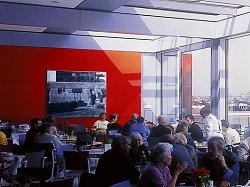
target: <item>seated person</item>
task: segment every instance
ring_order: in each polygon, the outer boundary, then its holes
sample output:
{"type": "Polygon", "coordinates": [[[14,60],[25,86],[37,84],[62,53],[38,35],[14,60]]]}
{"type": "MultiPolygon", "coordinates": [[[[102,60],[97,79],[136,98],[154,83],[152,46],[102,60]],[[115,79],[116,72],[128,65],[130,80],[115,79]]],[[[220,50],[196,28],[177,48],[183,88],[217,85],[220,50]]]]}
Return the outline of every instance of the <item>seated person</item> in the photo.
{"type": "Polygon", "coordinates": [[[229,126],[229,122],[226,120],[221,120],[222,129],[224,138],[226,143],[226,145],[230,145],[239,144],[240,142],[240,136],[238,132],[234,129],[233,129],[229,126]]]}
{"type": "Polygon", "coordinates": [[[199,166],[198,165],[198,160],[196,151],[191,145],[187,144],[187,140],[185,135],[182,133],[176,133],[176,143],[184,146],[187,150],[193,162],[195,167],[199,166]]]}
{"type": "Polygon", "coordinates": [[[142,135],[143,138],[145,138],[149,135],[150,131],[148,128],[149,127],[145,125],[144,122],[144,118],[141,116],[140,115],[137,119],[137,123],[133,124],[130,130],[130,134],[133,132],[137,132],[141,135],[142,135]]]}
{"type": "Polygon", "coordinates": [[[98,186],[106,187],[114,184],[128,180],[129,180],[131,184],[137,184],[138,182],[139,177],[140,173],[139,172],[133,165],[128,155],[130,150],[131,140],[129,137],[125,136],[118,136],[113,139],[112,145],[112,149],[109,150],[103,153],[99,159],[95,174],[96,174],[97,180],[95,181],[99,182],[98,186]]]}
{"type": "Polygon", "coordinates": [[[122,134],[126,136],[128,136],[130,132],[131,126],[137,122],[138,115],[139,114],[136,113],[132,114],[131,119],[125,123],[123,130],[123,133],[122,134]]]}
{"type": "Polygon", "coordinates": [[[57,151],[57,153],[63,154],[62,153],[61,149],[61,145],[63,145],[63,143],[59,140],[57,136],[53,135],[53,127],[52,125],[47,123],[42,123],[44,124],[40,125],[39,129],[39,133],[37,133],[34,137],[34,143],[53,143],[57,151]]]}
{"type": "Polygon", "coordinates": [[[105,134],[106,134],[107,126],[109,122],[106,120],[106,113],[102,112],[104,113],[100,113],[99,117],[101,118],[95,122],[93,126],[94,128],[98,129],[98,133],[105,134]]]}
{"type": "Polygon", "coordinates": [[[185,115],[185,120],[188,125],[188,131],[193,139],[193,140],[198,142],[200,143],[204,140],[202,131],[200,127],[194,122],[194,118],[193,115],[187,115],[186,117],[185,115]]]}
{"type": "Polygon", "coordinates": [[[187,143],[196,149],[196,145],[195,145],[192,137],[188,131],[188,124],[184,121],[183,121],[179,123],[176,128],[176,133],[182,133],[186,136],[187,140],[187,143]]]}
{"type": "Polygon", "coordinates": [[[188,165],[184,172],[191,172],[194,167],[194,164],[187,150],[183,145],[177,144],[176,143],[176,137],[173,135],[167,134],[163,136],[162,135],[161,142],[168,143],[172,144],[173,145],[172,158],[172,163],[170,167],[171,174],[172,173],[173,173],[175,169],[178,165],[179,164],[185,161],[188,165]]]}
{"type": "Polygon", "coordinates": [[[146,164],[146,163],[149,159],[149,152],[147,148],[143,143],[142,140],[142,136],[137,132],[133,132],[130,136],[132,140],[131,144],[131,148],[129,153],[130,159],[131,157],[132,162],[136,167],[136,165],[140,165],[142,166],[146,164]]]}
{"type": "Polygon", "coordinates": [[[60,136],[57,131],[57,129],[55,125],[55,122],[56,120],[54,116],[47,116],[45,120],[44,121],[44,122],[52,125],[52,129],[53,135],[58,136],[56,137],[60,138],[60,136]]]}
{"type": "Polygon", "coordinates": [[[0,132],[0,145],[7,145],[8,143],[6,136],[1,130],[0,132]]]}
{"type": "Polygon", "coordinates": [[[31,128],[27,131],[26,138],[24,144],[27,148],[34,143],[34,138],[35,134],[39,133],[39,126],[40,126],[42,122],[41,119],[37,118],[33,118],[32,120],[31,118],[30,125],[31,128]]]}
{"type": "Polygon", "coordinates": [[[208,153],[205,153],[202,157],[199,164],[200,167],[204,167],[210,171],[210,177],[214,182],[215,185],[221,187],[226,187],[233,186],[237,184],[238,184],[239,172],[239,160],[237,156],[233,153],[225,149],[225,143],[223,138],[214,136],[216,137],[211,137],[208,142],[208,153]]]}
{"type": "Polygon", "coordinates": [[[238,155],[240,159],[245,160],[249,160],[250,162],[250,128],[248,128],[245,132],[245,137],[243,141],[241,142],[238,148],[238,155]]]}
{"type": "Polygon", "coordinates": [[[183,162],[178,165],[174,171],[172,177],[171,175],[168,166],[170,166],[172,159],[171,153],[172,151],[172,145],[168,143],[158,143],[152,150],[151,155],[152,165],[148,167],[142,175],[139,182],[139,187],[149,187],[153,186],[170,187],[174,187],[176,183],[178,177],[180,173],[184,171],[187,167],[187,163],[183,162]]]}
{"type": "Polygon", "coordinates": [[[109,117],[110,121],[107,126],[107,131],[117,130],[117,132],[121,134],[123,129],[123,127],[119,124],[115,122],[118,120],[118,114],[112,113],[109,117]]]}
{"type": "Polygon", "coordinates": [[[167,117],[164,115],[162,115],[158,117],[158,121],[159,125],[155,127],[154,127],[151,129],[149,137],[156,137],[161,138],[163,135],[168,134],[172,134],[172,130],[170,128],[166,127],[167,125],[167,117]]]}

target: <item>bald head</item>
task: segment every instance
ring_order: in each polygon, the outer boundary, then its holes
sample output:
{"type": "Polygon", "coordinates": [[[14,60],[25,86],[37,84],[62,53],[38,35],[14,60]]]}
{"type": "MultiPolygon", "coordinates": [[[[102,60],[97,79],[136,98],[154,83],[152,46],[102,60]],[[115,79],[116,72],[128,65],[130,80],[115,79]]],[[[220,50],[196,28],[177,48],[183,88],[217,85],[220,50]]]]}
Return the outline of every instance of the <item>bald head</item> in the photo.
{"type": "Polygon", "coordinates": [[[158,123],[161,125],[167,124],[167,117],[164,115],[162,115],[158,117],[158,123]]]}

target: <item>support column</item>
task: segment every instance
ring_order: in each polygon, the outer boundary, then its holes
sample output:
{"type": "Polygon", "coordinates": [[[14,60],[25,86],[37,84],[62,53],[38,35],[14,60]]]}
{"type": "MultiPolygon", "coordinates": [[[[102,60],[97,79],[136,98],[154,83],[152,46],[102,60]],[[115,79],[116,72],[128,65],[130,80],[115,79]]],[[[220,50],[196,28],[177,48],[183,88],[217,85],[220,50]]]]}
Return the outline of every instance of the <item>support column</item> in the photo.
{"type": "Polygon", "coordinates": [[[225,119],[226,117],[226,97],[227,99],[226,92],[226,52],[227,54],[226,45],[226,40],[224,39],[214,39],[213,41],[211,59],[212,73],[211,78],[212,76],[211,89],[211,105],[212,111],[218,118],[219,119],[225,119]]]}

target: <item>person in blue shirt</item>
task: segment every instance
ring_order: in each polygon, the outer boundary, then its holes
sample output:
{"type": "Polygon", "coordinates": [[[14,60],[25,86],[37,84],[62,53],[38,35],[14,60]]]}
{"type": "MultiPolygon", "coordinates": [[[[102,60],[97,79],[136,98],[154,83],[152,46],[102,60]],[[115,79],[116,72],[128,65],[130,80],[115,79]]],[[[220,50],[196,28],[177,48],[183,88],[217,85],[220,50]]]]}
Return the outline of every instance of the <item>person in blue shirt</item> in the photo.
{"type": "Polygon", "coordinates": [[[208,153],[205,153],[202,157],[199,164],[200,167],[204,167],[210,170],[210,177],[214,182],[215,185],[221,187],[225,187],[234,186],[238,184],[239,174],[239,160],[237,156],[233,153],[225,149],[225,142],[222,137],[218,137],[214,136],[216,137],[211,137],[208,142],[208,153]]]}
{"type": "Polygon", "coordinates": [[[176,137],[175,135],[167,134],[161,137],[161,142],[168,143],[172,144],[173,145],[172,158],[172,162],[170,166],[170,170],[172,174],[173,173],[176,167],[183,162],[185,162],[187,163],[187,167],[184,171],[184,173],[187,172],[191,172],[195,167],[193,162],[187,150],[183,145],[179,144],[176,143],[176,137]]]}
{"type": "Polygon", "coordinates": [[[148,125],[147,127],[144,123],[144,118],[141,116],[140,115],[137,119],[137,123],[135,123],[135,124],[131,126],[130,133],[131,134],[133,132],[137,132],[144,138],[146,138],[150,133],[150,129],[149,131],[148,125]]]}

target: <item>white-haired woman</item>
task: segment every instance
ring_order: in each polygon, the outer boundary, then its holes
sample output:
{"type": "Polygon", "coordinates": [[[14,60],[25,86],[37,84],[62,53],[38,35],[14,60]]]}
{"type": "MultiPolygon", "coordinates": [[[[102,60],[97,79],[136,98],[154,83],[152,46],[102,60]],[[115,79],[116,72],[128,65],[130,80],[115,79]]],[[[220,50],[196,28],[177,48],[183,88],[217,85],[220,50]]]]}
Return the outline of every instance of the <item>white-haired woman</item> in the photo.
{"type": "Polygon", "coordinates": [[[185,147],[187,150],[193,162],[195,167],[199,166],[198,165],[198,160],[196,151],[191,145],[187,144],[187,140],[186,136],[182,133],[177,133],[175,134],[176,138],[176,143],[181,145],[185,147]]]}
{"type": "Polygon", "coordinates": [[[238,155],[240,159],[245,160],[250,160],[250,127],[248,127],[248,128],[245,132],[245,138],[240,144],[238,150],[238,155]]]}
{"type": "Polygon", "coordinates": [[[151,153],[152,165],[148,167],[144,173],[142,175],[139,182],[139,187],[152,187],[150,186],[159,187],[174,187],[176,183],[178,177],[180,173],[184,171],[187,167],[187,163],[185,162],[182,163],[177,166],[173,174],[173,176],[171,176],[170,171],[168,166],[171,164],[172,158],[171,154],[173,146],[171,144],[167,143],[159,143],[155,146],[154,146],[151,153]]]}
{"type": "Polygon", "coordinates": [[[131,142],[131,147],[130,152],[129,154],[132,161],[132,162],[135,166],[138,165],[142,166],[145,165],[149,158],[149,152],[147,147],[143,144],[143,140],[141,135],[137,132],[132,132],[134,133],[131,133],[130,137],[132,141],[131,142]]]}

